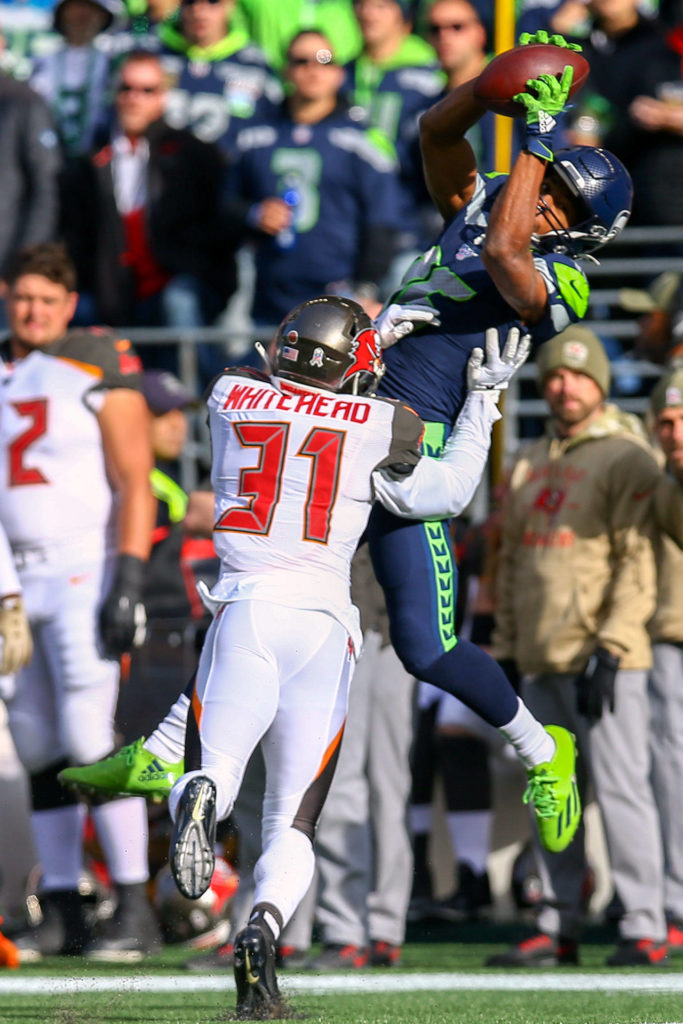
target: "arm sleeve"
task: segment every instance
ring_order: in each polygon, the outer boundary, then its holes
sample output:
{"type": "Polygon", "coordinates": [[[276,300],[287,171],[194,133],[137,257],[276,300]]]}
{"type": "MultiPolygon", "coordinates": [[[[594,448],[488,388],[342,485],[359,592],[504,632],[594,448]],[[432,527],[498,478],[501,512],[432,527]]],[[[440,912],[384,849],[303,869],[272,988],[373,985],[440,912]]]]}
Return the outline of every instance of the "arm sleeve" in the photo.
{"type": "Polygon", "coordinates": [[[397,475],[390,466],[375,470],[372,479],[375,497],[392,513],[401,517],[423,519],[436,519],[459,515],[471,501],[486,464],[490,447],[492,424],[502,417],[491,395],[470,393],[439,459],[435,459],[423,456],[409,475],[397,475]]]}
{"type": "Polygon", "coordinates": [[[661,471],[650,451],[635,445],[609,468],[610,524],[613,569],[610,588],[605,603],[605,616],[598,629],[597,644],[616,654],[631,650],[633,637],[638,635],[654,611],[656,599],[656,575],[653,545],[654,520],[653,511],[654,494],[661,471]]]}

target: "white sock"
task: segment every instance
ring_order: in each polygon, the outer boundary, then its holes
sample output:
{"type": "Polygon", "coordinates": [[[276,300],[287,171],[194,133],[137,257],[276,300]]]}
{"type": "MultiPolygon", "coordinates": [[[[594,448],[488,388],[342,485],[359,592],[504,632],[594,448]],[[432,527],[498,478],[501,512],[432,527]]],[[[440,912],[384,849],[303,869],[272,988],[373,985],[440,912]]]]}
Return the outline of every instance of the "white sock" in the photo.
{"type": "Polygon", "coordinates": [[[63,807],[34,811],[31,816],[32,828],[39,862],[42,868],[42,886],[46,891],[78,889],[83,864],[83,829],[85,818],[85,806],[81,804],[72,804],[63,807]]]}
{"type": "Polygon", "coordinates": [[[173,705],[166,716],[150,736],[143,744],[144,749],[168,762],[176,763],[184,759],[185,743],[185,734],[190,704],[189,698],[183,693],[173,705]]]}
{"type": "Polygon", "coordinates": [[[553,738],[531,713],[522,700],[518,697],[518,710],[512,720],[504,726],[500,727],[500,731],[513,746],[527,769],[531,768],[551,760],[554,755],[556,747],[553,738]]]}
{"type": "Polygon", "coordinates": [[[446,818],[457,860],[468,864],[476,874],[484,874],[487,868],[487,861],[490,848],[490,838],[492,819],[492,812],[487,810],[471,811],[447,812],[446,818]]]}
{"type": "Polygon", "coordinates": [[[147,881],[149,877],[148,846],[148,820],[145,800],[139,797],[130,797],[108,802],[92,808],[92,815],[98,837],[112,880],[116,883],[123,885],[134,884],[147,881]]]}

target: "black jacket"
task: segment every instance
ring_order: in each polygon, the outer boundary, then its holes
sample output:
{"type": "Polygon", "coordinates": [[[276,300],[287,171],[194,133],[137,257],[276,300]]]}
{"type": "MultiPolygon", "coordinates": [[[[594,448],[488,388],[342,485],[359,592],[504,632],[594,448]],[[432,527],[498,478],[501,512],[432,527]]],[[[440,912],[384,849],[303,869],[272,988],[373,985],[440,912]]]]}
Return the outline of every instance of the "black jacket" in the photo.
{"type": "Polygon", "coordinates": [[[26,246],[53,240],[57,231],[58,203],[57,175],[61,164],[61,156],[51,116],[43,99],[27,85],[16,81],[5,74],[0,74],[0,275],[6,270],[7,262],[14,252],[26,246]]]}
{"type": "MultiPolygon", "coordinates": [[[[189,131],[174,129],[158,120],[147,130],[150,152],[148,170],[146,220],[148,242],[158,263],[168,274],[194,273],[225,302],[234,291],[236,280],[234,253],[240,239],[237,227],[221,213],[221,196],[225,169],[224,158],[217,146],[197,140],[189,131]]],[[[70,163],[62,177],[61,198],[62,233],[77,267],[80,289],[94,294],[97,306],[97,319],[112,325],[134,324],[134,281],[130,269],[124,265],[125,239],[123,222],[116,207],[112,171],[112,148],[108,143],[94,152],[70,163]]]]}

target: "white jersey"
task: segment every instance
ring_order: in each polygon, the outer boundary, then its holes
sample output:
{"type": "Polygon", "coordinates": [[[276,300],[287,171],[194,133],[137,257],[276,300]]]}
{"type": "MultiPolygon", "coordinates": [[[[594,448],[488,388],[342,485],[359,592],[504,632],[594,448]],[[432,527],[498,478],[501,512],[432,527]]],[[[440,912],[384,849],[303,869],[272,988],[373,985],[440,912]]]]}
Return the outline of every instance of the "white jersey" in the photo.
{"type": "Polygon", "coordinates": [[[63,551],[71,560],[80,556],[99,558],[114,546],[115,495],[107,475],[100,428],[96,416],[108,389],[119,387],[140,388],[139,361],[127,342],[103,331],[70,331],[62,340],[12,363],[6,343],[0,359],[0,519],[13,551],[18,569],[63,551]]]}
{"type": "Polygon", "coordinates": [[[373,498],[370,475],[377,466],[399,463],[412,467],[418,462],[423,424],[413,411],[391,400],[343,395],[282,380],[276,381],[248,371],[229,370],[216,381],[208,401],[213,456],[212,479],[215,496],[214,544],[221,559],[221,576],[211,595],[219,602],[256,598],[297,608],[324,610],[344,624],[360,650],[359,617],[350,599],[350,563],[369,516],[373,498]]]}

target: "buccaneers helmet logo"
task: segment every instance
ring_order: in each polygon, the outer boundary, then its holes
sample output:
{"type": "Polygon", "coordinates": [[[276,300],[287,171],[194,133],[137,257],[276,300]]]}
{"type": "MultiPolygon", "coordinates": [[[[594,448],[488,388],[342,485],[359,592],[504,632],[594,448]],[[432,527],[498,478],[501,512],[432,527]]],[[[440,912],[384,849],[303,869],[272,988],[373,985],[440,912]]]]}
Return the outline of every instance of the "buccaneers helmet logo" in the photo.
{"type": "Polygon", "coordinates": [[[343,376],[342,384],[360,372],[364,371],[375,376],[379,371],[382,364],[380,336],[374,328],[365,328],[356,335],[351,344],[351,353],[353,360],[343,376]]]}

